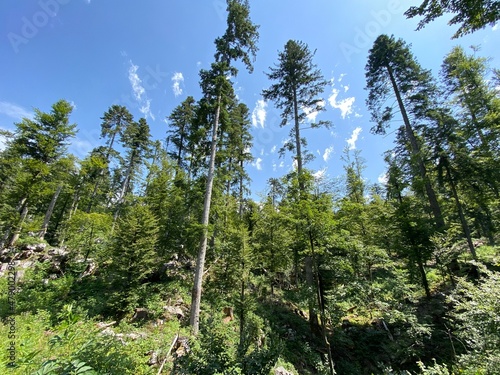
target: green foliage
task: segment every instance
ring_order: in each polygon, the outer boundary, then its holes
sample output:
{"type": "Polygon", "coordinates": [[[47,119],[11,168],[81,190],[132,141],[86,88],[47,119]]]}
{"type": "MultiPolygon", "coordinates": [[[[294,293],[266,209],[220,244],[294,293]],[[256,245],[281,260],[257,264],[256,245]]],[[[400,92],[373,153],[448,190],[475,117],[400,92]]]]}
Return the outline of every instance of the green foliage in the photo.
{"type": "Polygon", "coordinates": [[[460,280],[455,291],[450,298],[450,302],[454,304],[454,309],[452,316],[455,326],[455,333],[459,345],[465,345],[468,351],[459,358],[459,368],[464,369],[463,373],[472,374],[471,370],[484,372],[486,374],[494,374],[500,372],[500,303],[497,295],[500,287],[500,274],[490,271],[480,264],[473,264],[479,269],[482,276],[476,284],[465,280],[460,280]]]}
{"type": "Polygon", "coordinates": [[[157,220],[146,205],[139,202],[127,209],[118,223],[109,248],[110,261],[106,269],[113,292],[110,298],[110,306],[114,306],[119,311],[125,311],[127,306],[135,307],[134,303],[141,299],[139,287],[155,270],[158,264],[158,256],[156,248],[158,231],[157,220]]]}
{"type": "Polygon", "coordinates": [[[493,26],[500,18],[500,5],[498,1],[492,1],[478,0],[474,1],[466,0],[454,0],[450,1],[430,0],[425,0],[418,6],[412,6],[404,13],[409,19],[418,16],[424,16],[419,22],[417,30],[421,29],[427,24],[442,16],[447,13],[452,13],[453,17],[448,22],[449,25],[460,25],[453,37],[457,38],[484,28],[488,25],[493,26]]]}

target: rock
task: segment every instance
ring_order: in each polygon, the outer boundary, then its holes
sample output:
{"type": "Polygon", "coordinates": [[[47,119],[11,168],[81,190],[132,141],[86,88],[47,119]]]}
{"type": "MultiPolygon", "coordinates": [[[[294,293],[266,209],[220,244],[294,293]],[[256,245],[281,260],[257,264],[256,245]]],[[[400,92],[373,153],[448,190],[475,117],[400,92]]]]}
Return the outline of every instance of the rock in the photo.
{"type": "Polygon", "coordinates": [[[149,313],[147,309],[145,308],[136,308],[135,311],[134,315],[131,320],[132,322],[136,322],[142,320],[146,320],[148,317],[149,313]]]}
{"type": "Polygon", "coordinates": [[[178,337],[173,348],[174,354],[175,352],[176,357],[181,357],[185,355],[190,352],[189,340],[188,337],[178,337]]]}
{"type": "Polygon", "coordinates": [[[178,306],[164,306],[163,308],[165,312],[166,316],[164,317],[169,318],[170,318],[174,317],[180,320],[184,318],[184,313],[180,307],[178,306]]]}
{"type": "Polygon", "coordinates": [[[147,363],[147,364],[151,366],[159,363],[158,359],[158,355],[157,351],[154,351],[152,350],[145,355],[147,355],[151,356],[150,357],[147,363]]]}
{"type": "Polygon", "coordinates": [[[95,325],[97,325],[97,328],[102,329],[110,327],[115,324],[116,324],[116,321],[113,321],[109,323],[99,322],[95,325]]]}
{"type": "Polygon", "coordinates": [[[100,335],[107,336],[114,336],[112,337],[116,336],[116,334],[110,327],[106,327],[103,331],[100,332],[100,335]]]}
{"type": "Polygon", "coordinates": [[[225,323],[229,323],[229,322],[234,320],[233,309],[232,307],[225,307],[223,310],[225,317],[223,318],[223,322],[225,323]]]}
{"type": "Polygon", "coordinates": [[[126,334],[125,337],[130,338],[128,339],[134,340],[134,341],[142,338],[146,338],[148,336],[144,333],[128,333],[130,334],[126,334]]]}
{"type": "Polygon", "coordinates": [[[34,251],[37,252],[42,252],[46,249],[47,245],[48,244],[42,243],[38,244],[34,246],[34,251]]]}
{"type": "Polygon", "coordinates": [[[286,370],[284,367],[280,366],[274,370],[274,375],[294,375],[294,374],[286,370]]]}

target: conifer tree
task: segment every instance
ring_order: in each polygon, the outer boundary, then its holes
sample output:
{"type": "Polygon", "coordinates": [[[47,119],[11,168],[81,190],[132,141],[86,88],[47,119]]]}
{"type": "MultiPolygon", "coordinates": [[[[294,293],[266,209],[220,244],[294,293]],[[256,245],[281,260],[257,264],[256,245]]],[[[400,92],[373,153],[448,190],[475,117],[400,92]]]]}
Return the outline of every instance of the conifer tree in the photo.
{"type": "Polygon", "coordinates": [[[10,247],[18,240],[22,226],[27,216],[30,205],[38,193],[38,185],[52,172],[55,165],[59,162],[66,152],[69,139],[75,135],[76,124],[69,124],[69,116],[74,108],[66,100],[61,100],[52,105],[51,113],[46,113],[35,108],[35,116],[33,120],[25,118],[21,122],[16,124],[17,130],[16,135],[11,144],[12,152],[22,159],[21,167],[22,171],[15,185],[19,199],[17,206],[19,215],[12,227],[12,233],[9,243],[10,247]]]}
{"type": "MultiPolygon", "coordinates": [[[[302,149],[306,144],[306,140],[300,135],[300,126],[305,121],[308,114],[312,112],[320,112],[325,110],[324,101],[319,95],[323,92],[327,83],[324,79],[320,71],[313,62],[313,54],[305,43],[291,40],[285,44],[284,51],[279,53],[278,62],[275,67],[270,67],[270,73],[266,73],[269,79],[277,82],[272,84],[270,88],[263,91],[263,97],[267,100],[271,100],[275,102],[276,107],[282,110],[281,116],[282,120],[281,126],[285,126],[291,120],[293,124],[289,135],[294,141],[284,145],[287,149],[295,151],[295,159],[297,166],[298,187],[301,192],[305,189],[303,172],[304,156],[302,149]]],[[[313,260],[310,255],[305,258],[306,279],[312,291],[314,287],[313,260]]],[[[315,310],[311,304],[309,313],[312,331],[318,322],[315,310]]],[[[321,121],[310,126],[314,127],[330,125],[329,121],[321,121]]]]}
{"type": "Polygon", "coordinates": [[[200,71],[202,92],[212,106],[214,112],[209,161],[207,173],[203,212],[201,221],[202,229],[194,282],[190,318],[193,334],[197,335],[199,328],[199,320],[202,284],[208,239],[208,228],[217,150],[219,126],[221,112],[227,104],[228,94],[232,92],[232,87],[228,79],[228,75],[236,76],[238,70],[230,64],[237,60],[242,60],[248,70],[252,71],[252,60],[255,56],[257,48],[256,44],[258,37],[257,27],[251,21],[249,17],[249,6],[248,1],[240,0],[227,0],[227,7],[228,12],[226,33],[221,37],[217,38],[215,42],[216,46],[215,63],[213,63],[210,71],[200,71]]]}
{"type": "Polygon", "coordinates": [[[411,156],[411,162],[424,185],[426,193],[438,230],[443,230],[445,226],[444,219],[438,199],[427,170],[425,154],[417,133],[418,122],[425,119],[434,102],[437,91],[429,71],[422,69],[405,43],[387,35],[381,35],[376,40],[370,52],[366,68],[367,89],[369,92],[367,104],[372,115],[372,119],[376,124],[371,130],[376,133],[384,135],[394,116],[393,107],[387,104],[389,100],[394,95],[403,120],[403,127],[398,133],[399,141],[403,144],[408,144],[411,156]]]}

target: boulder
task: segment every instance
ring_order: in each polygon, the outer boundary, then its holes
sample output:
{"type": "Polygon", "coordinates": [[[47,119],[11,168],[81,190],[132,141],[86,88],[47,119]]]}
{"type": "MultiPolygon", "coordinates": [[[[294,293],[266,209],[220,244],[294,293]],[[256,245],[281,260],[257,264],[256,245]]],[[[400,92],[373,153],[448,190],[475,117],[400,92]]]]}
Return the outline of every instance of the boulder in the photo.
{"type": "Polygon", "coordinates": [[[165,313],[165,316],[167,319],[176,318],[180,320],[184,318],[184,313],[182,309],[178,306],[164,306],[163,309],[165,313]]]}
{"type": "Polygon", "coordinates": [[[281,367],[277,367],[274,371],[274,375],[295,375],[291,372],[287,371],[284,367],[280,366],[281,367]]]}
{"type": "Polygon", "coordinates": [[[148,318],[149,314],[148,310],[145,308],[137,308],[136,307],[135,312],[131,320],[132,322],[136,322],[141,320],[145,320],[148,318]]]}

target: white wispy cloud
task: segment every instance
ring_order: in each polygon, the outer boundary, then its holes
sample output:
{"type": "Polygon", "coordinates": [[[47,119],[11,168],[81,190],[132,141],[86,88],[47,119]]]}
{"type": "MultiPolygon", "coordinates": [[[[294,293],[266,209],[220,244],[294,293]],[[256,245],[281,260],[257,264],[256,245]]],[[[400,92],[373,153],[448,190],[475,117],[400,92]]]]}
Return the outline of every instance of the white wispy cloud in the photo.
{"type": "Polygon", "coordinates": [[[378,182],[383,185],[386,185],[388,181],[388,177],[387,172],[382,172],[378,177],[378,182]]]}
{"type": "Polygon", "coordinates": [[[132,87],[133,93],[137,101],[140,101],[142,97],[145,93],[145,89],[142,85],[142,81],[139,77],[138,73],[137,72],[139,68],[136,64],[135,66],[132,61],[130,61],[130,65],[128,73],[129,74],[128,76],[130,83],[132,87]]]}
{"type": "Polygon", "coordinates": [[[145,99],[142,104],[142,105],[139,110],[145,117],[146,119],[148,116],[154,121],[155,121],[155,117],[151,111],[151,100],[147,99],[145,99]]]}
{"type": "Polygon", "coordinates": [[[259,127],[264,128],[267,113],[266,109],[268,105],[266,101],[262,99],[261,99],[259,100],[258,100],[255,107],[252,112],[252,125],[255,127],[261,126],[259,127]]]}
{"type": "Polygon", "coordinates": [[[270,153],[273,154],[275,153],[277,149],[277,145],[275,145],[271,148],[270,153]]]}
{"type": "Polygon", "coordinates": [[[139,66],[135,65],[130,59],[130,66],[128,71],[128,75],[129,81],[132,87],[133,95],[139,106],[139,111],[143,114],[146,119],[150,117],[154,122],[155,118],[151,110],[151,101],[148,97],[145,89],[142,84],[142,80],[140,78],[138,74],[139,66]]]}
{"type": "Polygon", "coordinates": [[[260,158],[257,158],[251,165],[255,167],[258,171],[262,170],[262,161],[264,161],[260,158]]]}
{"type": "Polygon", "coordinates": [[[347,116],[353,113],[353,106],[355,101],[355,97],[349,97],[344,99],[338,100],[339,90],[335,88],[332,88],[332,93],[328,99],[329,102],[332,107],[341,111],[341,116],[344,120],[346,116],[347,116]]]}
{"type": "Polygon", "coordinates": [[[362,128],[360,127],[356,127],[358,128],[355,128],[350,138],[346,140],[349,146],[349,150],[352,150],[356,148],[356,142],[358,139],[360,132],[361,134],[362,128]]]}
{"type": "Polygon", "coordinates": [[[31,112],[18,105],[8,102],[0,101],[0,113],[17,120],[21,120],[24,118],[32,118],[34,114],[31,112]]]}
{"type": "Polygon", "coordinates": [[[184,78],[182,73],[180,72],[175,72],[171,79],[173,82],[173,87],[172,85],[173,92],[175,96],[176,97],[182,94],[183,92],[182,88],[180,86],[183,81],[184,83],[184,78]]]}
{"type": "Polygon", "coordinates": [[[500,22],[498,22],[492,27],[492,31],[496,31],[498,30],[500,26],[500,22]]]}
{"type": "Polygon", "coordinates": [[[326,148],[323,154],[323,160],[326,162],[328,162],[331,156],[331,155],[334,150],[334,146],[333,145],[327,148],[326,148]]]}
{"type": "Polygon", "coordinates": [[[324,168],[322,169],[317,171],[312,174],[315,180],[320,180],[325,176],[326,172],[326,168],[324,168]]]}

